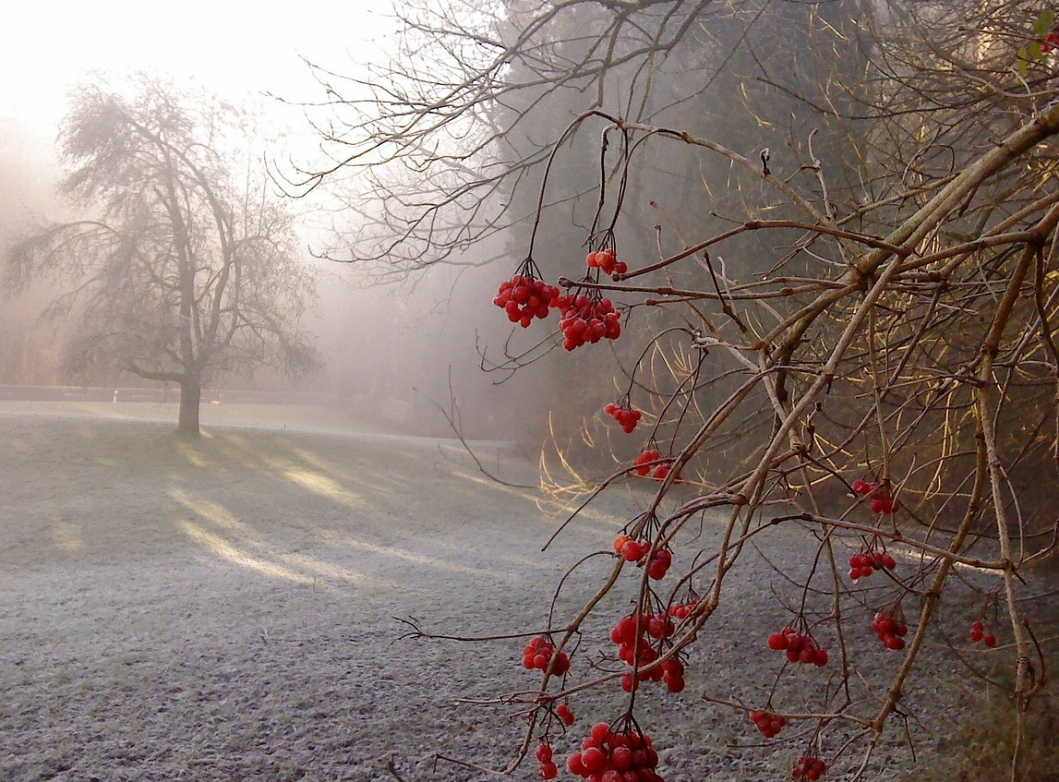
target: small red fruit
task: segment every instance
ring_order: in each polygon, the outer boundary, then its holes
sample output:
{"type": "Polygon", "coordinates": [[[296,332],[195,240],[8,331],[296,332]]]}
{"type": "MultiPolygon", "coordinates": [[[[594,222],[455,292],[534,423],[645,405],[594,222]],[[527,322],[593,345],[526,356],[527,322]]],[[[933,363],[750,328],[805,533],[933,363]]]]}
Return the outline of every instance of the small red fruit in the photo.
{"type": "Polygon", "coordinates": [[[564,703],[559,705],[556,709],[556,714],[565,725],[569,726],[574,722],[575,718],[574,714],[567,704],[564,703]]]}
{"type": "Polygon", "coordinates": [[[578,752],[574,752],[567,760],[567,770],[576,776],[584,777],[588,775],[588,773],[583,764],[582,753],[578,752]]]}
{"type": "Polygon", "coordinates": [[[630,539],[624,542],[620,553],[625,560],[631,562],[638,562],[647,554],[648,547],[638,541],[630,539]]]}
{"type": "Polygon", "coordinates": [[[607,764],[607,757],[600,748],[593,746],[585,749],[581,753],[581,763],[584,768],[590,775],[604,770],[607,764]]]}

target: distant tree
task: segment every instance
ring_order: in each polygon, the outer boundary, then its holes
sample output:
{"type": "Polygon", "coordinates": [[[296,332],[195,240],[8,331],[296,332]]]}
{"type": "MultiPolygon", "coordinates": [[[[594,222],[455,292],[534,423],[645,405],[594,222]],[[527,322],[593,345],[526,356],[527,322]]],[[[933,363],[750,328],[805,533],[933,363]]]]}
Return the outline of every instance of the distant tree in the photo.
{"type": "Polygon", "coordinates": [[[246,150],[248,127],[239,110],[216,100],[186,93],[154,77],[140,76],[130,96],[101,84],[85,84],[76,91],[60,134],[61,153],[70,170],[61,187],[86,211],[83,219],[49,225],[12,245],[4,256],[9,290],[16,290],[43,274],[63,278],[74,285],[52,303],[49,314],[76,317],[76,335],[69,344],[68,358],[74,370],[119,369],[145,379],[180,385],[179,433],[198,435],[201,387],[219,371],[244,372],[268,365],[295,377],[317,367],[317,355],[297,326],[315,292],[312,277],[295,259],[292,216],[246,150]]]}

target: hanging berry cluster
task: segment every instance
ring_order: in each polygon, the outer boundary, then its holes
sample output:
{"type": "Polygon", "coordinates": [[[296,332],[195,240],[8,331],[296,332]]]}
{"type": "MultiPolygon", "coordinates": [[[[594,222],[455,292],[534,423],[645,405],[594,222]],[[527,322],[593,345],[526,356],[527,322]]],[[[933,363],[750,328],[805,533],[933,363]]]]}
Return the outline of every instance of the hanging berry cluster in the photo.
{"type": "Polygon", "coordinates": [[[527,270],[526,274],[516,273],[512,278],[501,283],[492,303],[505,310],[510,321],[526,328],[530,325],[534,318],[545,319],[552,308],[557,307],[560,299],[560,292],[558,288],[547,284],[527,270]]]}
{"type": "MultiPolygon", "coordinates": [[[[535,636],[528,642],[523,651],[523,666],[529,670],[537,669],[543,671],[547,670],[555,651],[554,642],[542,636],[535,636]]],[[[570,664],[568,655],[564,652],[559,652],[552,668],[552,673],[557,676],[562,676],[569,670],[570,664]]]]}
{"type": "Polygon", "coordinates": [[[560,318],[559,327],[564,337],[564,349],[571,351],[586,344],[594,344],[605,338],[609,340],[615,339],[621,335],[620,316],[610,299],[601,297],[597,292],[591,293],[578,293],[565,297],[559,297],[557,305],[560,309],[560,318]]]}
{"type": "Polygon", "coordinates": [[[784,716],[771,713],[767,711],[751,711],[750,716],[758,729],[765,737],[770,739],[776,737],[786,724],[786,719],[784,716]]]}
{"type": "Polygon", "coordinates": [[[894,558],[884,551],[873,551],[863,550],[849,557],[849,576],[853,581],[871,576],[877,570],[892,570],[896,565],[894,558]]]}
{"type": "Polygon", "coordinates": [[[633,692],[641,681],[652,681],[665,683],[670,692],[681,692],[685,687],[683,663],[675,656],[648,670],[643,670],[660,658],[660,651],[653,646],[646,636],[660,640],[672,637],[676,627],[668,614],[640,614],[634,613],[620,619],[611,631],[610,638],[618,647],[618,657],[627,664],[640,666],[635,674],[624,674],[620,684],[626,692],[633,692]]]}
{"type": "Polygon", "coordinates": [[[814,664],[819,667],[825,666],[829,659],[827,650],[819,647],[809,633],[800,633],[791,626],[787,626],[783,631],[770,634],[766,642],[769,648],[775,651],[785,651],[788,660],[792,663],[814,664]]]}
{"type": "Polygon", "coordinates": [[[598,723],[592,727],[591,735],[582,741],[582,751],[573,753],[567,760],[567,768],[570,773],[586,779],[614,781],[620,780],[632,780],[635,775],[637,782],[663,782],[662,777],[655,772],[659,759],[651,738],[634,729],[616,733],[605,723],[598,723]]]}
{"type": "Polygon", "coordinates": [[[855,494],[859,496],[871,496],[870,507],[875,514],[888,514],[896,512],[899,508],[899,504],[890,491],[888,481],[879,484],[867,482],[863,480],[855,480],[851,486],[855,494]]]}
{"type": "Polygon", "coordinates": [[[535,755],[540,764],[539,773],[542,779],[546,780],[550,780],[554,778],[558,775],[558,769],[556,765],[553,761],[553,751],[550,745],[546,743],[542,743],[537,747],[535,755]]]}
{"type": "MultiPolygon", "coordinates": [[[[635,540],[624,534],[615,538],[613,545],[615,552],[627,561],[634,563],[641,563],[649,553],[651,546],[649,542],[635,540]]],[[[656,550],[646,564],[648,574],[650,578],[657,580],[663,579],[672,563],[672,552],[665,548],[656,550]]]]}
{"type": "Polygon", "coordinates": [[[623,274],[628,271],[628,267],[625,262],[616,260],[616,254],[613,248],[608,248],[595,252],[589,252],[586,257],[586,265],[590,268],[597,268],[606,274],[623,274]]]}
{"type": "MultiPolygon", "coordinates": [[[[661,463],[655,464],[652,468],[652,463],[659,461],[662,457],[660,452],[656,449],[646,449],[633,462],[632,470],[639,476],[648,477],[660,481],[664,480],[672,470],[671,458],[661,463]]],[[[682,484],[682,478],[678,475],[673,483],[682,484]]]]}
{"type": "Polygon", "coordinates": [[[876,613],[871,626],[887,649],[894,651],[902,650],[905,645],[904,637],[907,633],[908,629],[906,624],[898,618],[882,613],[876,613]]]}
{"type": "Polygon", "coordinates": [[[656,461],[661,458],[661,453],[656,449],[646,449],[634,460],[633,465],[635,472],[640,476],[647,476],[651,469],[651,463],[656,461]]]}
{"type": "Polygon", "coordinates": [[[669,615],[678,620],[683,620],[693,613],[698,604],[698,600],[694,600],[684,603],[676,603],[670,606],[668,610],[669,615]]]}
{"type": "Polygon", "coordinates": [[[617,405],[609,403],[603,407],[605,413],[615,419],[621,426],[625,433],[632,433],[642,416],[641,411],[624,406],[617,405]]]}
{"type": "Polygon", "coordinates": [[[564,703],[558,706],[555,711],[556,716],[562,721],[564,725],[568,726],[572,725],[575,720],[575,716],[568,704],[564,703]]]}
{"type": "Polygon", "coordinates": [[[997,641],[996,636],[992,633],[985,633],[984,623],[980,621],[976,621],[972,623],[969,638],[974,643],[983,642],[986,647],[993,648],[997,641]]]}
{"type": "Polygon", "coordinates": [[[807,756],[801,756],[798,760],[792,774],[795,780],[801,780],[803,779],[812,781],[819,780],[826,770],[826,764],[817,757],[807,756]]]}

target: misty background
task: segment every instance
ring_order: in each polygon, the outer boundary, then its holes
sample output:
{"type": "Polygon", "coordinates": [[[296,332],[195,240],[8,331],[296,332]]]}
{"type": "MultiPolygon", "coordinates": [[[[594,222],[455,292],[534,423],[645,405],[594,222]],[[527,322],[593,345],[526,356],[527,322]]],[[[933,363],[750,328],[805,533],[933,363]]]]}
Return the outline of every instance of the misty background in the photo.
{"type": "MultiPolygon", "coordinates": [[[[804,159],[809,131],[818,131],[816,153],[837,177],[849,170],[835,130],[808,106],[834,81],[834,69],[851,84],[860,64],[849,8],[777,4],[747,20],[734,7],[711,10],[645,78],[635,63],[612,66],[605,95],[576,82],[547,82],[529,61],[512,63],[505,75],[517,87],[497,101],[486,99],[450,130],[435,155],[465,161],[415,182],[417,141],[390,160],[367,157],[310,191],[300,174],[325,169],[356,144],[358,101],[374,101],[364,82],[416,85],[422,71],[458,82],[462,65],[443,34],[415,49],[405,21],[372,3],[306,3],[295,18],[192,2],[161,24],[159,11],[116,1],[105,14],[72,5],[50,23],[44,17],[55,6],[19,11],[11,28],[19,43],[4,53],[0,92],[0,168],[7,183],[0,206],[0,238],[11,243],[45,220],[72,219],[73,211],[54,191],[65,173],[53,144],[74,87],[142,71],[250,108],[260,123],[254,134],[269,141],[262,160],[280,188],[302,196],[291,202],[303,251],[296,261],[315,275],[317,301],[302,320],[325,364],[320,372],[293,382],[268,369],[215,375],[203,391],[203,403],[224,401],[226,391],[289,394],[413,433],[514,439],[531,452],[561,432],[563,449],[599,454],[600,409],[630,388],[630,375],[638,365],[641,409],[663,405],[675,388],[664,370],[654,376],[652,361],[680,346],[665,330],[687,326],[680,317],[660,310],[642,311],[630,329],[658,336],[645,356],[634,339],[566,355],[550,321],[514,330],[491,299],[527,255],[548,152],[570,121],[591,106],[707,136],[752,159],[770,146],[774,166],[793,170],[804,159]],[[444,189],[464,179],[474,188],[450,204],[444,189]]],[[[632,267],[726,227],[749,214],[783,215],[753,176],[687,148],[652,143],[637,150],[613,242],[632,267]]],[[[544,215],[532,254],[545,279],[581,276],[601,180],[619,170],[614,146],[601,160],[597,129],[588,124],[565,138],[546,182],[544,215]]],[[[39,283],[0,302],[0,385],[119,388],[163,385],[90,366],[74,371],[69,353],[72,321],[41,319],[40,312],[62,290],[39,283]]],[[[554,21],[558,58],[588,57],[597,42],[580,31],[606,28],[609,11],[582,3],[554,21]]],[[[727,242],[724,261],[734,277],[766,272],[791,236],[777,230],[768,238],[746,235],[727,242]]],[[[520,22],[520,4],[512,1],[488,9],[501,40],[520,22]]],[[[700,287],[709,280],[703,268],[676,271],[672,282],[700,287]]],[[[706,396],[727,394],[724,363],[706,396]]],[[[430,27],[432,9],[410,9],[430,27]]],[[[618,460],[631,445],[610,443],[618,460]]],[[[610,191],[604,226],[615,205],[610,191]]],[[[797,273],[798,257],[786,264],[797,273]]]]}
{"type": "MultiPolygon", "coordinates": [[[[322,92],[305,59],[357,73],[369,58],[383,59],[393,22],[372,3],[307,3],[294,16],[259,13],[239,4],[184,3],[179,14],[167,15],[139,4],[115,2],[93,9],[80,4],[50,3],[17,11],[5,25],[11,42],[0,55],[0,165],[0,239],[6,246],[48,222],[77,218],[78,211],[56,191],[65,173],[55,140],[75,86],[143,71],[182,86],[201,88],[235,104],[251,107],[263,125],[257,132],[271,139],[261,163],[318,157],[316,138],[297,103],[315,101],[322,92]]],[[[315,275],[317,300],[303,321],[325,363],[321,372],[295,382],[267,369],[218,375],[203,391],[203,403],[225,400],[225,392],[255,391],[262,400],[300,401],[343,408],[355,419],[383,420],[408,432],[442,435],[453,433],[446,417],[460,417],[467,436],[508,436],[513,428],[505,423],[506,391],[493,392],[494,377],[480,373],[476,336],[507,332],[507,325],[490,304],[498,279],[510,272],[481,267],[490,255],[497,255],[497,244],[412,276],[392,273],[379,263],[366,267],[317,259],[312,255],[331,242],[329,216],[340,209],[329,194],[320,193],[292,203],[302,252],[297,260],[315,275]]],[[[41,281],[24,292],[0,296],[0,384],[4,398],[39,395],[32,387],[162,388],[175,401],[178,389],[119,372],[73,370],[66,352],[77,327],[74,321],[41,317],[49,302],[76,283],[68,280],[65,288],[41,281]]]]}

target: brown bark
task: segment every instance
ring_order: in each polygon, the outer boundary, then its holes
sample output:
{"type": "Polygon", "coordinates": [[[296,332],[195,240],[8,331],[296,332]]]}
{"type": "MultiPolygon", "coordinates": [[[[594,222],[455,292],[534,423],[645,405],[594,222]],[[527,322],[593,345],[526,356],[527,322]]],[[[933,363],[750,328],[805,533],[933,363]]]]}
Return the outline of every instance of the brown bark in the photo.
{"type": "Polygon", "coordinates": [[[197,377],[193,377],[180,381],[180,402],[177,432],[180,436],[196,437],[200,435],[199,415],[200,411],[201,389],[201,380],[197,377]]]}

